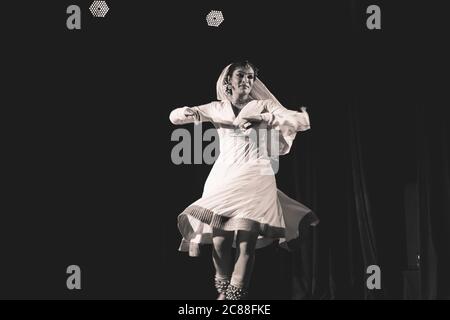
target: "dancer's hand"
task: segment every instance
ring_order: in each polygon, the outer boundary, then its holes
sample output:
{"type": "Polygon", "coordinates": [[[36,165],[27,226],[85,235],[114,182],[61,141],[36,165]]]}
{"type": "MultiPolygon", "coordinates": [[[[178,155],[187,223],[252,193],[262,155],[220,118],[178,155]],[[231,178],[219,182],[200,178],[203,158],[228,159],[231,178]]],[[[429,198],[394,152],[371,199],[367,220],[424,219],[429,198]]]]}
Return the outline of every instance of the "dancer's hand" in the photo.
{"type": "Polygon", "coordinates": [[[258,123],[262,121],[263,121],[263,119],[262,115],[258,114],[260,115],[247,116],[242,118],[244,120],[253,124],[254,123],[258,123]]]}
{"type": "Polygon", "coordinates": [[[247,129],[255,124],[262,122],[270,123],[272,119],[272,114],[268,113],[262,113],[264,114],[260,114],[251,116],[246,116],[242,118],[244,120],[238,125],[242,128],[247,129]]]}
{"type": "Polygon", "coordinates": [[[196,120],[196,114],[192,109],[188,108],[187,107],[184,111],[184,113],[185,117],[191,119],[196,120]]]}
{"type": "Polygon", "coordinates": [[[238,123],[238,127],[241,129],[248,129],[252,127],[254,125],[259,123],[263,120],[261,116],[260,115],[256,115],[254,116],[250,116],[242,117],[241,121],[238,123]]]}

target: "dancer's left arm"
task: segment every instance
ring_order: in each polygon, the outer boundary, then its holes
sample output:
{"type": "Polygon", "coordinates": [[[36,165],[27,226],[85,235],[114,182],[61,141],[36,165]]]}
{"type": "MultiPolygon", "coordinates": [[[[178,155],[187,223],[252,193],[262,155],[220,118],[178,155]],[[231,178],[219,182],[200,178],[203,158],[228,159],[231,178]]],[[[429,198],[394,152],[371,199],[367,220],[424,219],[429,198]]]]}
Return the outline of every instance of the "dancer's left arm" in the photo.
{"type": "Polygon", "coordinates": [[[242,127],[247,128],[251,126],[251,123],[259,122],[263,121],[267,123],[269,129],[273,129],[278,132],[279,142],[279,155],[281,155],[289,153],[297,132],[311,129],[309,115],[306,111],[305,107],[301,107],[301,112],[290,110],[276,103],[272,100],[266,100],[263,112],[260,114],[249,116],[243,118],[245,122],[240,124],[242,127]]]}
{"type": "MultiPolygon", "coordinates": [[[[243,117],[243,121],[244,120],[250,123],[255,123],[263,121],[267,123],[269,127],[273,129],[278,130],[285,132],[292,132],[305,131],[311,128],[310,123],[309,115],[307,112],[305,107],[301,107],[301,112],[290,110],[278,104],[271,100],[267,100],[266,103],[264,112],[260,114],[243,117]]],[[[243,128],[247,126],[246,124],[242,124],[243,128]]]]}
{"type": "Polygon", "coordinates": [[[295,132],[308,130],[311,128],[310,123],[310,119],[305,107],[301,107],[300,112],[294,110],[290,110],[278,104],[271,100],[268,100],[266,107],[268,112],[261,115],[267,120],[269,126],[276,130],[287,131],[291,131],[295,132]]]}

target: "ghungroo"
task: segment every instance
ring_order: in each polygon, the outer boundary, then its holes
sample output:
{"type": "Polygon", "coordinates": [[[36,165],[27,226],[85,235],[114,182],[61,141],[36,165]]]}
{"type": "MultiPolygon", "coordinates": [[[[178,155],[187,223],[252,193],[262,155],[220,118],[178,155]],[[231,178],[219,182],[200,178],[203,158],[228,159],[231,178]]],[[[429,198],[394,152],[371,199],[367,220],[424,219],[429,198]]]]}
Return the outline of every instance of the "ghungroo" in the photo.
{"type": "Polygon", "coordinates": [[[230,284],[227,289],[226,294],[225,292],[226,298],[226,300],[241,300],[247,296],[248,292],[246,289],[237,287],[231,284],[230,284]]]}
{"type": "Polygon", "coordinates": [[[218,293],[221,293],[226,294],[228,286],[230,285],[230,280],[224,279],[217,279],[216,277],[215,282],[215,288],[217,289],[218,293]]]}

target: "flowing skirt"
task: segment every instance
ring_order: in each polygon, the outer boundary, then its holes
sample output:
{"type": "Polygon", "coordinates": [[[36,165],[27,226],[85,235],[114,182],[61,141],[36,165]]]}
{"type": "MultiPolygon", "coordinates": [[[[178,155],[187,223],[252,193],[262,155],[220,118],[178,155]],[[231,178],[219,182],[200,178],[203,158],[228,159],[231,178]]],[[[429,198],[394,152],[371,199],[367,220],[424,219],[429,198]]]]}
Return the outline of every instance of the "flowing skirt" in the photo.
{"type": "Polygon", "coordinates": [[[183,237],[178,250],[188,252],[190,256],[199,256],[201,244],[212,244],[212,229],[217,228],[227,231],[245,230],[258,233],[257,249],[272,244],[275,240],[279,240],[279,244],[285,249],[289,249],[288,242],[299,238],[299,223],[307,223],[314,226],[320,221],[313,211],[304,205],[292,199],[276,188],[276,181],[269,160],[257,160],[257,161],[236,165],[226,165],[216,161],[205,184],[202,197],[186,208],[178,217],[178,228],[183,237]]]}

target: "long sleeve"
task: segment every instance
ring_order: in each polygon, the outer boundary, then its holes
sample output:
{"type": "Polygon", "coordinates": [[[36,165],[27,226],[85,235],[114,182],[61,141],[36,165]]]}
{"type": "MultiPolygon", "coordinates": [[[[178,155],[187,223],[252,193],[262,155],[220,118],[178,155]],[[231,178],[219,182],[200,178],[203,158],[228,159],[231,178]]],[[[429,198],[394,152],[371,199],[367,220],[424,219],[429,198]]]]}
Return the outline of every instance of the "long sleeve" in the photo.
{"type": "Polygon", "coordinates": [[[297,132],[311,129],[309,116],[304,107],[302,108],[302,112],[287,109],[271,100],[267,100],[266,111],[272,115],[268,123],[269,127],[275,130],[279,131],[279,137],[280,146],[279,155],[287,154],[289,152],[297,132]]]}
{"type": "Polygon", "coordinates": [[[186,117],[184,114],[185,110],[189,108],[187,107],[180,107],[182,108],[177,108],[172,111],[169,116],[170,121],[174,124],[177,125],[179,125],[193,122],[196,121],[192,118],[186,117]]]}
{"type": "Polygon", "coordinates": [[[278,105],[270,101],[267,107],[267,111],[272,115],[272,119],[270,119],[269,124],[273,129],[282,131],[287,133],[290,132],[305,131],[311,129],[309,115],[306,111],[306,108],[302,107],[302,112],[298,112],[293,110],[290,110],[280,105],[278,105]]]}
{"type": "Polygon", "coordinates": [[[214,111],[216,102],[212,102],[207,104],[193,107],[189,108],[185,106],[186,107],[177,108],[173,110],[170,114],[169,118],[172,123],[176,125],[198,122],[204,122],[208,121],[212,122],[214,117],[214,111]],[[194,112],[195,116],[193,117],[185,117],[184,113],[186,109],[190,109],[194,112]]]}

